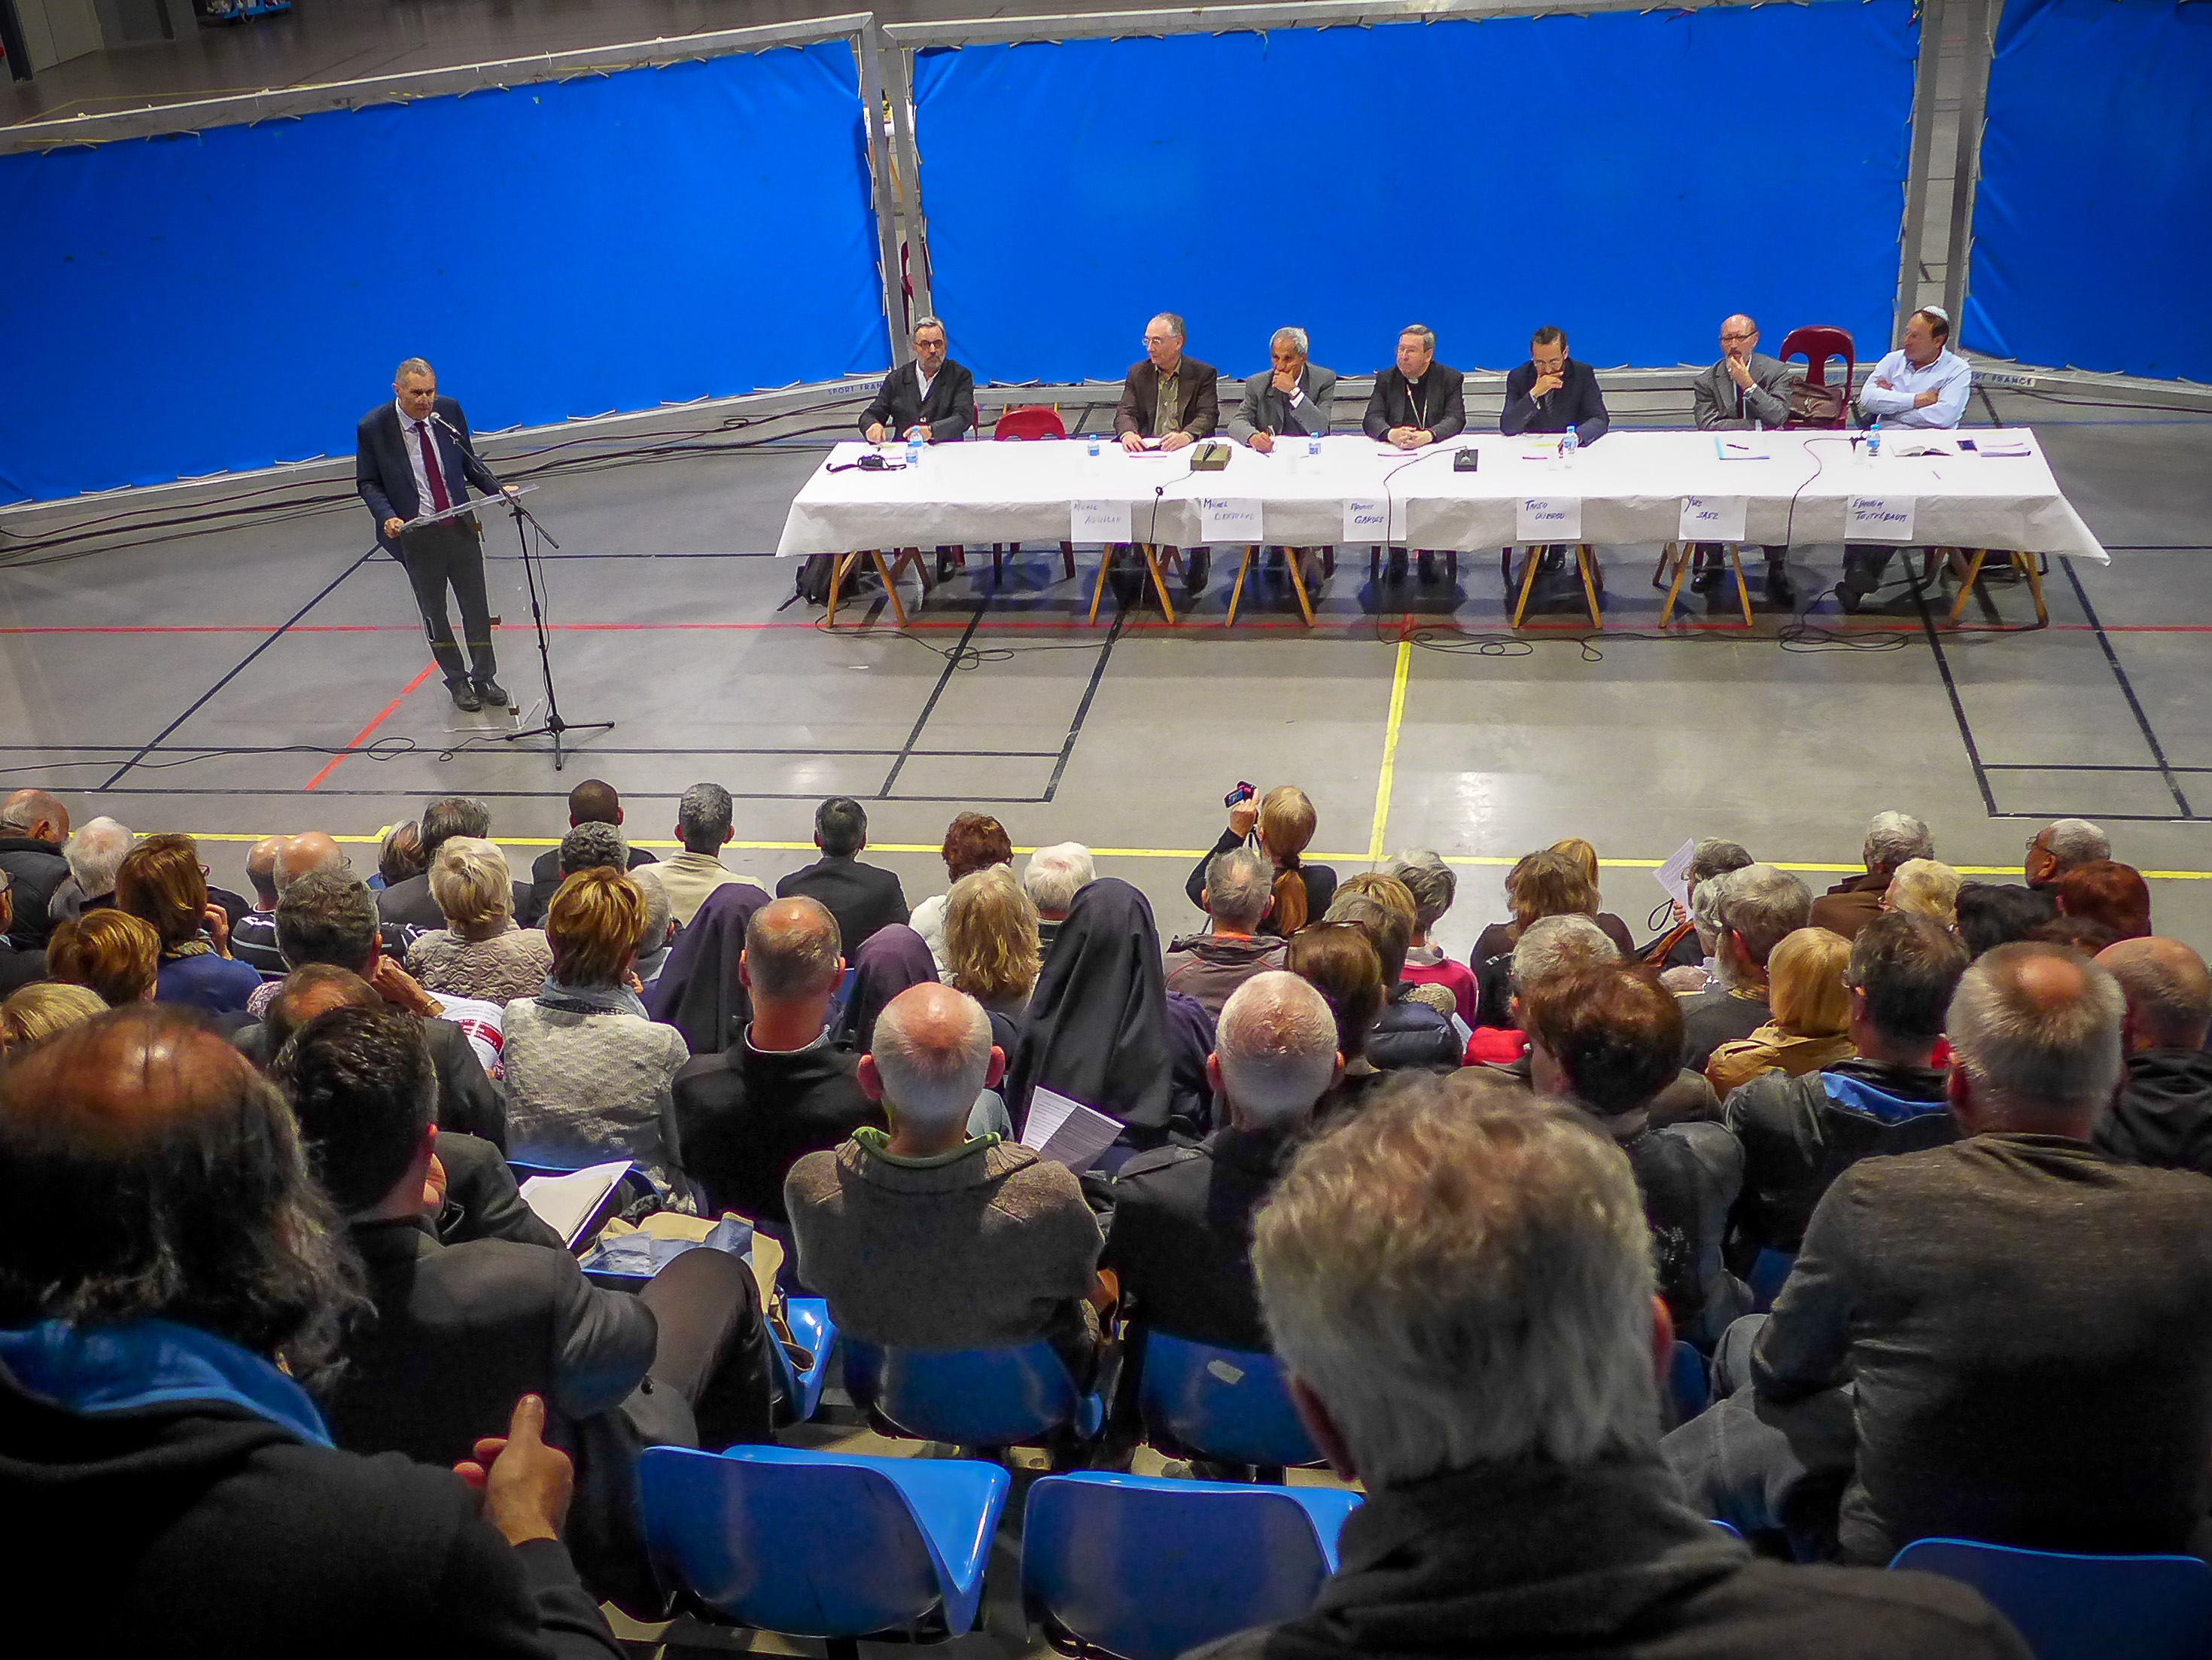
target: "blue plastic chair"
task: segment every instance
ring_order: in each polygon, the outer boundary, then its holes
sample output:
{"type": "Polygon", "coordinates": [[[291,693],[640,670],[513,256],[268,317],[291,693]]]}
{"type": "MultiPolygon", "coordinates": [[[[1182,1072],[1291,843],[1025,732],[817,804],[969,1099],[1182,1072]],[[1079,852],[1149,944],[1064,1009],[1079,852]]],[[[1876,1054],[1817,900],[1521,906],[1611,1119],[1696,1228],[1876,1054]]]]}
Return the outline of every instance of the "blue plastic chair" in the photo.
{"type": "Polygon", "coordinates": [[[1679,1423],[1685,1423],[1704,1411],[1711,1403],[1711,1382],[1706,1360],[1692,1346],[1679,1339],[1674,1344],[1668,1374],[1668,1389],[1679,1423]]]}
{"type": "Polygon", "coordinates": [[[1041,1478],[1030,1489],[1024,1516],[1021,1572],[1024,1614],[1064,1652],[1097,1649],[1126,1660],[1166,1660],[1231,1632],[1303,1615],[1336,1565],[1338,1534],[1361,1495],[1331,1488],[1269,1487],[1083,1473],[1041,1478]]]}
{"type": "Polygon", "coordinates": [[[1053,1346],[1042,1340],[1020,1347],[939,1353],[880,1347],[845,1339],[844,1383],[853,1402],[897,1434],[992,1450],[1065,1438],[1094,1438],[1103,1424],[1103,1405],[1099,1395],[1082,1394],[1053,1346]]]}
{"type": "Polygon", "coordinates": [[[786,1299],[786,1314],[793,1338],[813,1354],[813,1365],[803,1373],[798,1370],[781,1342],[772,1341],[769,1346],[770,1379],[775,1394],[791,1423],[811,1420],[818,1408],[831,1354],[839,1339],[838,1330],[830,1316],[826,1299],[795,1297],[786,1299]]]}
{"type": "Polygon", "coordinates": [[[832,1654],[850,1655],[854,1639],[894,1630],[957,1635],[972,1629],[981,1596],[990,1543],[1010,1488],[1006,1469],[984,1462],[878,1457],[750,1444],[717,1454],[668,1447],[647,1448],[639,1466],[644,1524],[653,1565],[663,1583],[728,1620],[759,1629],[830,1640],[832,1654]]]}
{"type": "Polygon", "coordinates": [[[1763,1247],[1753,1262],[1749,1277],[1749,1286],[1753,1295],[1753,1313],[1770,1312],[1780,1289],[1794,1266],[1796,1254],[1763,1247]]]}
{"type": "Polygon", "coordinates": [[[1187,1456],[1269,1468],[1320,1462],[1322,1456],[1296,1415],[1280,1362],[1272,1353],[1215,1347],[1150,1331],[1144,1335],[1138,1403],[1149,1439],[1187,1456]]]}
{"type": "Polygon", "coordinates": [[[1909,1543],[1893,1560],[1889,1567],[1935,1573],[1972,1584],[2010,1621],[2040,1660],[2203,1660],[2212,1651],[2212,1567],[2196,1557],[2164,1555],[2087,1555],[2038,1551],[1949,1538],[1929,1538],[1909,1543]]]}

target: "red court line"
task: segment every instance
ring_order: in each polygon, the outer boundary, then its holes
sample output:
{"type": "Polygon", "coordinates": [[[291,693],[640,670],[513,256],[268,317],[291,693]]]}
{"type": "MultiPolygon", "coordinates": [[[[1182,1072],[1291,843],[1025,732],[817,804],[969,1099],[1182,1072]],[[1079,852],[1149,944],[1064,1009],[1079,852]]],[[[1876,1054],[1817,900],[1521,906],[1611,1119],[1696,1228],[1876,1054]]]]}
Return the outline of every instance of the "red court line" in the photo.
{"type": "MultiPolygon", "coordinates": [[[[436,666],[434,661],[425,665],[414,678],[373,719],[356,733],[345,747],[348,752],[359,748],[381,724],[397,710],[404,699],[422,684],[436,666]]],[[[312,792],[348,757],[345,752],[332,757],[303,787],[312,792]]]]}
{"type": "MultiPolygon", "coordinates": [[[[880,630],[870,623],[833,630],[817,620],[592,622],[547,623],[548,631],[606,632],[806,630],[860,639],[880,630]]],[[[1124,622],[1122,632],[1202,633],[1212,629],[1232,638],[1240,633],[1280,632],[1321,635],[1367,630],[1387,625],[1384,615],[1309,628],[1297,618],[1247,618],[1225,629],[1216,618],[1170,624],[1158,616],[1124,622]]],[[[278,625],[213,624],[206,625],[0,625],[0,636],[44,635],[269,634],[278,625]]],[[[978,634],[1058,631],[1103,631],[1106,625],[1075,618],[1003,617],[978,624],[978,634]]],[[[2096,624],[2054,622],[2041,629],[2018,624],[1963,623],[1942,633],[2095,632],[2096,624]]],[[[2212,634],[2212,623],[2102,623],[2105,634],[2212,634]]],[[[1496,626],[1458,623],[1449,617],[1401,612],[1401,629],[1442,628],[1482,633],[1505,632],[1502,617],[1496,626]]],[[[418,623],[294,625],[290,634],[420,632],[418,623]]],[[[1740,622],[1685,619],[1665,625],[1672,632],[1735,632],[1750,640],[1772,637],[1744,630],[1740,622]]],[[[1832,630],[1838,633],[1921,632],[1921,623],[1911,619],[1869,619],[1832,630]]],[[[1525,622],[1521,632],[1596,632],[1583,619],[1525,622]]],[[[961,631],[969,625],[961,617],[911,620],[906,631],[961,631]]],[[[1615,618],[1612,626],[1624,632],[1642,631],[1632,618],[1615,618]]],[[[502,629],[520,629],[519,624],[501,624],[502,629]]]]}

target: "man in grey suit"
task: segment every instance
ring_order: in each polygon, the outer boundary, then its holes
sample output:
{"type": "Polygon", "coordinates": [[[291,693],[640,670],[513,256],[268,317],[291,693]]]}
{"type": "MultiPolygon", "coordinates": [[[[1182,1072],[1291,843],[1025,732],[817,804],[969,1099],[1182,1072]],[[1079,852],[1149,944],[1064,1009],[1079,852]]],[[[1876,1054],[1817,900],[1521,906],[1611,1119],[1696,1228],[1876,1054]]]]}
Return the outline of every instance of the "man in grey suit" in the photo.
{"type": "MultiPolygon", "coordinates": [[[[1702,430],[1730,431],[1779,429],[1786,424],[1790,411],[1792,377],[1786,364],[1754,350],[1759,337],[1756,323],[1747,315],[1733,314],[1723,322],[1719,334],[1723,356],[1692,381],[1694,423],[1702,430]]],[[[1767,564],[1766,593],[1771,602],[1788,607],[1796,597],[1786,573],[1786,546],[1765,546],[1767,564]]],[[[1696,549],[1698,568],[1692,587],[1700,592],[1710,592],[1720,584],[1724,570],[1723,549],[1717,544],[1698,544],[1696,549]]]]}
{"type": "Polygon", "coordinates": [[[1273,368],[1247,378],[1240,408],[1226,426],[1230,436],[1264,454],[1272,451],[1277,436],[1322,436],[1328,433],[1337,376],[1334,371],[1310,363],[1308,337],[1303,329],[1287,325],[1276,331],[1269,342],[1273,368]]]}

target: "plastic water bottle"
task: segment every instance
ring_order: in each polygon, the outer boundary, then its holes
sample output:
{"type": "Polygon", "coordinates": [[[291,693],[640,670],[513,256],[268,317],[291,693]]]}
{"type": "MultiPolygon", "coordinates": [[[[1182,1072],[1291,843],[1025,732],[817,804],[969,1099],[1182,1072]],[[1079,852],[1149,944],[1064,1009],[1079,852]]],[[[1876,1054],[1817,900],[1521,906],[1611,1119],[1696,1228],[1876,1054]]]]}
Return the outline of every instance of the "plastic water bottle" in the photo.
{"type": "Polygon", "coordinates": [[[909,437],[906,446],[905,465],[909,469],[918,469],[921,458],[923,446],[919,439],[909,437]]]}
{"type": "Polygon", "coordinates": [[[1316,435],[1308,435],[1305,454],[1309,459],[1317,459],[1321,453],[1321,439],[1316,435]]]}
{"type": "Polygon", "coordinates": [[[1866,447],[1868,458],[1871,460],[1878,459],[1881,452],[1882,438],[1881,419],[1877,415],[1871,423],[1868,430],[1866,447]]]}
{"type": "Polygon", "coordinates": [[[1091,459],[1097,459],[1101,453],[1101,441],[1098,434],[1087,435],[1087,454],[1091,459]]]}
{"type": "Polygon", "coordinates": [[[1571,465],[1579,449],[1580,444],[1577,425],[1571,423],[1561,436],[1559,453],[1563,464],[1571,465]]]}

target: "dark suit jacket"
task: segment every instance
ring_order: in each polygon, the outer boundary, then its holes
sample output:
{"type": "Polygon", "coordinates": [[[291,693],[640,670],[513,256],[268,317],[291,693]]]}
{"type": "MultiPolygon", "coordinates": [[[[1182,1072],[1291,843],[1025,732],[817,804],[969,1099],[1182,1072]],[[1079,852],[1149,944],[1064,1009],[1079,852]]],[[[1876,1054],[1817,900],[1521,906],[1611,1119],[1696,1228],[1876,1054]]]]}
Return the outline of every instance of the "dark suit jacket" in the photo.
{"type": "MultiPolygon", "coordinates": [[[[397,545],[384,536],[383,522],[392,516],[410,520],[432,506],[420,501],[407,451],[407,440],[396,404],[387,400],[363,417],[357,425],[356,488],[374,514],[379,543],[396,554],[397,545]]],[[[487,467],[434,424],[432,429],[450,502],[457,504],[467,498],[467,483],[490,495],[498,488],[487,467]]],[[[441,396],[434,400],[433,411],[466,437],[471,431],[458,402],[441,396]]]]}
{"type": "MultiPolygon", "coordinates": [[[[439,1082],[438,1123],[441,1128],[483,1140],[503,1152],[507,1145],[507,1101],[488,1077],[462,1029],[450,1021],[434,1018],[424,1020],[424,1034],[439,1082]]],[[[275,1056],[267,1025],[255,1020],[232,1031],[231,1041],[258,1068],[265,1071],[275,1056]]]]}
{"type": "MultiPolygon", "coordinates": [[[[1180,429],[1195,440],[1211,435],[1219,424],[1218,373],[1214,367],[1185,356],[1180,360],[1176,376],[1183,389],[1183,407],[1180,429]]],[[[1154,430],[1159,383],[1159,373],[1148,358],[1130,367],[1113,422],[1115,435],[1133,433],[1145,437],[1162,436],[1154,430]]]]}
{"type": "Polygon", "coordinates": [[[972,375],[967,368],[948,358],[943,363],[926,399],[919,396],[920,373],[912,362],[896,367],[886,377],[877,395],[857,422],[863,435],[872,423],[880,423],[902,439],[909,427],[923,423],[930,425],[932,443],[957,440],[977,426],[972,375]]]}
{"type": "Polygon", "coordinates": [[[1527,362],[1509,373],[1499,429],[1508,435],[1524,432],[1563,433],[1570,424],[1577,427],[1578,441],[1584,445],[1595,441],[1609,429],[1609,418],[1595,372],[1589,365],[1570,357],[1565,361],[1560,388],[1547,395],[1540,404],[1528,395],[1537,377],[1534,364],[1527,362]]]}
{"type": "MultiPolygon", "coordinates": [[[[517,898],[516,920],[524,927],[540,927],[551,899],[563,880],[559,872],[559,848],[546,850],[533,861],[530,885],[515,885],[517,898]]],[[[628,868],[634,871],[641,866],[657,862],[655,854],[635,847],[629,848],[628,868]]]]}
{"type": "Polygon", "coordinates": [[[702,1186],[713,1211],[732,1210],[750,1219],[787,1227],[783,1184],[793,1165],[808,1152],[840,1146],[857,1128],[887,1126],[883,1109],[863,1095],[856,1081],[857,1056],[825,1037],[804,1049],[787,1052],[757,1052],[740,1032],[723,1052],[696,1056],[678,1071],[672,1085],[673,1110],[686,1172],[702,1186]]]}
{"type": "Polygon", "coordinates": [[[842,953],[849,962],[861,944],[882,926],[908,923],[910,915],[897,877],[888,870],[860,863],[857,857],[826,857],[785,877],[777,885],[776,897],[806,897],[817,900],[832,913],[841,931],[842,953]]]}
{"type": "Polygon", "coordinates": [[[1250,1217],[1279,1175],[1290,1137],[1285,1133],[1222,1129],[1195,1147],[1170,1146],[1139,1152],[1124,1165],[1112,1183],[1115,1204],[1100,1265],[1116,1271],[1133,1317],[1150,1329],[1193,1341],[1235,1349],[1264,1351],[1269,1348],[1250,1262],[1250,1217]]]}
{"type": "Polygon", "coordinates": [[[1377,374],[1362,424],[1370,437],[1383,439],[1393,427],[1409,426],[1430,431],[1438,442],[1459,435],[1466,426],[1462,372],[1433,362],[1424,378],[1425,408],[1417,418],[1407,379],[1395,363],[1377,374]]]}
{"type": "Polygon", "coordinates": [[[436,1135],[435,1152],[447,1177],[446,1202],[434,1224],[440,1241],[451,1246],[492,1237],[567,1252],[567,1243],[555,1230],[540,1219],[520,1195],[518,1180],[498,1148],[477,1137],[441,1129],[436,1135]]]}

